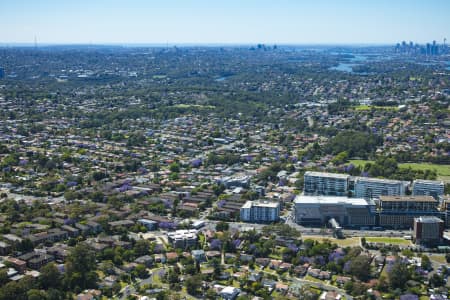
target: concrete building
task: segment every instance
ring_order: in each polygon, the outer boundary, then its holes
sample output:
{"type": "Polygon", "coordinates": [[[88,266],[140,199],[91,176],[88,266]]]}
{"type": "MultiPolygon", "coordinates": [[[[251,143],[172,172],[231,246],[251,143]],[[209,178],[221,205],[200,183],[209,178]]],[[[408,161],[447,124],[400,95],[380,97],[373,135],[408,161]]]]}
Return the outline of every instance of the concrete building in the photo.
{"type": "Polygon", "coordinates": [[[295,206],[295,220],[298,224],[307,225],[320,225],[324,224],[333,218],[340,224],[343,226],[371,226],[376,224],[376,220],[375,203],[370,200],[366,200],[362,198],[349,198],[343,197],[321,196],[298,195],[294,200],[295,206]]]}
{"type": "Polygon", "coordinates": [[[0,255],[3,256],[8,254],[12,251],[12,247],[7,243],[0,241],[0,255]]]}
{"type": "Polygon", "coordinates": [[[168,235],[168,240],[172,245],[174,248],[178,248],[185,249],[189,247],[191,248],[197,245],[197,231],[192,229],[190,230],[179,230],[172,232],[170,232],[166,235],[168,235]]]}
{"type": "Polygon", "coordinates": [[[350,176],[345,174],[341,174],[307,171],[304,175],[304,195],[318,195],[341,196],[347,196],[348,192],[348,181],[350,176]]]}
{"type": "Polygon", "coordinates": [[[256,201],[248,201],[241,207],[240,212],[240,217],[241,221],[248,222],[275,222],[279,220],[280,210],[280,203],[276,202],[261,200],[256,201]]]}
{"type": "Polygon", "coordinates": [[[444,200],[443,205],[443,212],[446,222],[446,226],[449,227],[450,227],[450,197],[448,197],[448,198],[444,200]]]}
{"type": "Polygon", "coordinates": [[[444,182],[440,181],[424,180],[414,180],[413,183],[413,189],[412,191],[413,195],[417,196],[422,195],[426,195],[434,197],[436,199],[438,199],[444,195],[444,182]]]}
{"type": "Polygon", "coordinates": [[[249,176],[243,175],[241,176],[225,177],[220,180],[219,182],[223,184],[227,189],[239,187],[248,188],[250,184],[250,181],[251,177],[249,176]]]}
{"type": "Polygon", "coordinates": [[[394,196],[400,196],[404,195],[405,191],[404,183],[402,181],[373,178],[361,177],[354,177],[354,196],[358,198],[371,199],[379,199],[379,197],[383,195],[394,196]]]}
{"type": "Polygon", "coordinates": [[[438,244],[442,241],[444,229],[444,222],[439,218],[432,216],[422,216],[414,219],[414,239],[416,244],[420,244],[429,246],[433,246],[438,244]]]}
{"type": "Polygon", "coordinates": [[[425,216],[438,216],[441,214],[438,209],[439,201],[430,196],[380,196],[379,225],[384,227],[401,228],[413,228],[414,217],[425,216]]]}

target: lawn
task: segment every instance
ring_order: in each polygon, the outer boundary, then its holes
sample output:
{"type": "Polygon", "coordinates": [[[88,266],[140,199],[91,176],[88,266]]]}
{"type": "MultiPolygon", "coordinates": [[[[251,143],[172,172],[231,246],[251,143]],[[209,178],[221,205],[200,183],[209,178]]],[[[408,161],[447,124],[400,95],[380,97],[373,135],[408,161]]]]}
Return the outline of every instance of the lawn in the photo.
{"type": "Polygon", "coordinates": [[[374,163],[374,161],[368,160],[350,160],[349,162],[354,165],[354,166],[363,168],[366,163],[374,163]]]}
{"type": "Polygon", "coordinates": [[[445,256],[446,255],[434,254],[432,255],[430,255],[429,258],[434,261],[440,264],[445,264],[443,265],[447,264],[447,262],[445,256]]]}
{"type": "MultiPolygon", "coordinates": [[[[436,170],[438,178],[438,179],[450,181],[450,165],[435,164],[427,163],[400,163],[399,166],[401,168],[407,168],[409,167],[414,170],[436,170]]],[[[351,163],[356,166],[365,167],[363,166],[367,163],[373,163],[373,161],[367,160],[350,160],[350,164],[351,163]]]]}
{"type": "Polygon", "coordinates": [[[177,105],[173,105],[173,107],[178,108],[200,108],[198,109],[204,108],[209,109],[213,109],[216,107],[209,105],[205,105],[189,104],[175,104],[177,105]]]}
{"type": "Polygon", "coordinates": [[[306,275],[304,278],[304,280],[306,280],[314,282],[321,283],[323,284],[325,282],[321,280],[313,277],[309,275],[306,275]]]}
{"type": "Polygon", "coordinates": [[[450,165],[433,164],[429,163],[402,163],[398,165],[402,168],[406,168],[411,167],[411,169],[416,170],[436,170],[439,179],[445,179],[450,180],[450,165]]]}
{"type": "Polygon", "coordinates": [[[367,111],[373,109],[380,110],[397,111],[398,109],[398,107],[394,106],[381,106],[363,105],[358,105],[360,106],[356,106],[353,108],[357,111],[367,111]]]}
{"type": "Polygon", "coordinates": [[[321,242],[324,240],[328,240],[332,243],[334,243],[341,247],[356,246],[360,245],[360,238],[356,237],[347,238],[343,239],[338,239],[329,237],[315,236],[305,235],[304,234],[303,239],[310,239],[315,240],[321,242]]]}
{"type": "Polygon", "coordinates": [[[381,243],[390,244],[405,245],[409,245],[411,244],[410,241],[406,240],[402,238],[398,238],[382,237],[365,237],[366,241],[366,242],[373,243],[381,243]]]}

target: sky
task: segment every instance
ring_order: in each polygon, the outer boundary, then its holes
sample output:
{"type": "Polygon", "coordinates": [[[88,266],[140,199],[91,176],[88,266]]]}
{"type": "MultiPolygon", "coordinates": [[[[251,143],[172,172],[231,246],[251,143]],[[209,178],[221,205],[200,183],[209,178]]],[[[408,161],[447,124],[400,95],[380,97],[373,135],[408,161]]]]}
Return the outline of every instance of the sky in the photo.
{"type": "Polygon", "coordinates": [[[423,43],[435,40],[441,43],[444,38],[450,38],[450,0],[271,0],[159,0],[0,0],[0,44],[33,43],[36,37],[38,44],[167,44],[257,44],[390,44],[405,40],[423,43]]]}

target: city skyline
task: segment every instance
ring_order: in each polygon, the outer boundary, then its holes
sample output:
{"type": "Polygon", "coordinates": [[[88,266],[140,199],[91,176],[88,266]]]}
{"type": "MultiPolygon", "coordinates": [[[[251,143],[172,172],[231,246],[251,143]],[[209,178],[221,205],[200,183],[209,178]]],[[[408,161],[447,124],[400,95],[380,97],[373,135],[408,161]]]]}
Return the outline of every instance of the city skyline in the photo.
{"type": "Polygon", "coordinates": [[[257,43],[280,44],[391,44],[403,41],[412,41],[423,44],[435,40],[440,43],[449,36],[450,20],[445,14],[450,10],[450,2],[441,0],[427,1],[375,1],[363,4],[356,0],[334,1],[258,1],[251,0],[241,3],[237,0],[212,2],[203,0],[185,1],[174,0],[166,1],[150,1],[132,0],[127,2],[98,0],[90,2],[86,0],[74,1],[61,1],[47,0],[39,1],[19,0],[0,4],[0,44],[34,44],[35,40],[40,44],[209,44],[253,44],[257,43]]]}

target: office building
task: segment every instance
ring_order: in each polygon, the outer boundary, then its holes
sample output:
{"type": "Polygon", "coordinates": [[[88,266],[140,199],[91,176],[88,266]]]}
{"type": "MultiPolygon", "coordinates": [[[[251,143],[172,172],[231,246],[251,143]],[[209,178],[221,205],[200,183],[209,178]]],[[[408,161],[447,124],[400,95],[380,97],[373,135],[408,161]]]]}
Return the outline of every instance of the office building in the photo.
{"type": "Polygon", "coordinates": [[[358,198],[373,199],[379,199],[379,197],[383,195],[394,196],[400,196],[404,195],[404,191],[405,189],[403,181],[373,178],[361,177],[355,177],[354,180],[354,196],[358,198]]]}
{"type": "Polygon", "coordinates": [[[414,217],[425,216],[437,216],[441,214],[438,209],[439,201],[430,196],[380,196],[380,200],[379,225],[384,227],[401,228],[413,228],[414,217]]]}
{"type": "Polygon", "coordinates": [[[412,192],[414,196],[426,195],[434,197],[436,199],[438,199],[444,195],[444,184],[442,181],[422,180],[414,180],[413,183],[413,188],[412,192]]]}
{"type": "Polygon", "coordinates": [[[304,175],[304,195],[317,195],[340,196],[347,196],[348,192],[348,181],[350,176],[345,174],[341,174],[307,171],[304,175]]]}
{"type": "Polygon", "coordinates": [[[351,198],[331,196],[321,196],[299,195],[294,199],[295,207],[295,220],[298,224],[307,225],[322,225],[327,223],[330,219],[334,218],[336,222],[343,226],[370,226],[376,224],[376,216],[375,205],[373,201],[360,198],[351,198]]]}
{"type": "Polygon", "coordinates": [[[263,223],[271,222],[275,222],[279,220],[280,210],[280,202],[275,202],[263,200],[259,200],[257,201],[248,201],[241,207],[240,212],[240,217],[241,221],[248,222],[265,222],[263,223]]]}
{"type": "Polygon", "coordinates": [[[416,244],[420,244],[428,246],[432,246],[437,245],[442,241],[444,229],[444,222],[439,218],[431,216],[422,216],[414,219],[414,239],[416,244]]]}
{"type": "Polygon", "coordinates": [[[0,79],[2,79],[5,75],[4,69],[2,68],[0,68],[0,79]]]}

